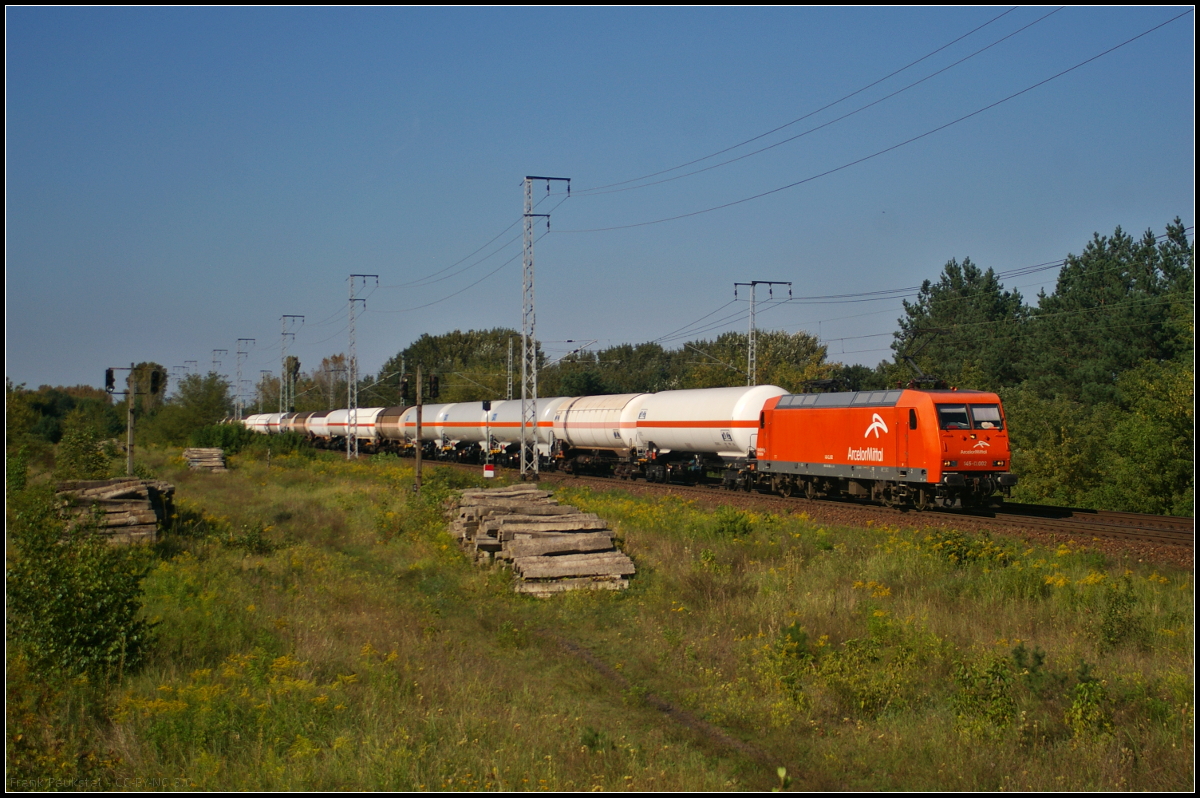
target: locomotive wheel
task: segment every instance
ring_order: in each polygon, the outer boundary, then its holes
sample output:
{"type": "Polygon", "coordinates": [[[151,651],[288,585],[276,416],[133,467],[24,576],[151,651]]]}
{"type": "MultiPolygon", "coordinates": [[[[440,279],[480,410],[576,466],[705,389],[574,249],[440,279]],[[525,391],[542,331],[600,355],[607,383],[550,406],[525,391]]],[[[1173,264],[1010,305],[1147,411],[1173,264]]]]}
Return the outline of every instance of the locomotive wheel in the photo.
{"type": "Polygon", "coordinates": [[[814,481],[809,481],[805,483],[805,495],[807,499],[814,500],[818,498],[818,493],[814,481]]]}
{"type": "Polygon", "coordinates": [[[795,484],[793,480],[784,478],[782,481],[778,489],[780,494],[785,498],[791,498],[795,493],[795,484]]]}
{"type": "Polygon", "coordinates": [[[924,511],[929,509],[931,505],[928,491],[923,488],[917,490],[914,506],[917,511],[924,511]]]}

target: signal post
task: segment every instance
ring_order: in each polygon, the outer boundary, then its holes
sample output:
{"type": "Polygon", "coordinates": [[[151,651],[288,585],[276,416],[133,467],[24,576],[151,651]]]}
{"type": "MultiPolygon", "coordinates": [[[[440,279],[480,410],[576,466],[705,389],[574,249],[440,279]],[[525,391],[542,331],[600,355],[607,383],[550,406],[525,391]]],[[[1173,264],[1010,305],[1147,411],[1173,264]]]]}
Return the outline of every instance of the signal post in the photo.
{"type": "MultiPolygon", "coordinates": [[[[105,380],[105,389],[110,394],[124,394],[127,404],[127,455],[126,460],[127,476],[134,476],[134,403],[136,395],[135,364],[131,363],[130,368],[118,367],[113,367],[106,369],[105,380]],[[115,391],[115,370],[128,370],[130,375],[126,391],[120,392],[115,391]]],[[[150,394],[157,393],[163,375],[156,369],[150,372],[150,394]]]]}

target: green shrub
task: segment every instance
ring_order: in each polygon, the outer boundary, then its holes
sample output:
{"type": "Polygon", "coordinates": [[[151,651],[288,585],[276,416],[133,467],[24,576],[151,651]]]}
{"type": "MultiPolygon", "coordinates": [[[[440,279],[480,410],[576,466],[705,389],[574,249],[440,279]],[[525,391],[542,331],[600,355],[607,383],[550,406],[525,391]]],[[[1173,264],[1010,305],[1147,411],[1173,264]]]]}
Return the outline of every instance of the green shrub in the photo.
{"type": "Polygon", "coordinates": [[[1112,720],[1107,691],[1103,682],[1093,678],[1079,681],[1070,693],[1071,703],[1066,711],[1064,720],[1077,738],[1090,739],[1112,734],[1112,720]]]}
{"type": "Polygon", "coordinates": [[[1144,643],[1146,631],[1138,612],[1138,600],[1134,592],[1131,580],[1127,574],[1117,581],[1104,583],[1099,597],[1099,611],[1096,626],[1096,633],[1102,645],[1109,648],[1115,647],[1126,641],[1144,643]]]}
{"type": "Polygon", "coordinates": [[[109,459],[105,454],[98,435],[93,429],[85,427],[68,431],[63,435],[58,449],[55,476],[61,479],[80,479],[84,480],[103,479],[109,477],[109,459]]]}
{"type": "Polygon", "coordinates": [[[236,453],[259,437],[264,437],[239,424],[214,424],[194,430],[189,437],[189,445],[198,448],[221,448],[228,454],[236,453]]]}
{"type": "Polygon", "coordinates": [[[714,515],[714,532],[724,537],[744,537],[752,531],[752,520],[748,514],[728,506],[721,506],[714,515]]]}
{"type": "Polygon", "coordinates": [[[268,528],[260,521],[242,526],[241,532],[226,539],[224,544],[229,548],[240,549],[250,554],[263,556],[271,554],[284,546],[267,536],[268,528]]]}
{"type": "Polygon", "coordinates": [[[978,660],[959,663],[956,668],[955,681],[958,688],[954,701],[960,721],[967,729],[978,732],[1007,728],[1016,715],[1017,706],[1014,694],[1015,678],[1013,660],[995,655],[986,655],[978,660]]]}
{"type": "Polygon", "coordinates": [[[6,566],[8,640],[21,648],[34,666],[75,674],[103,675],[137,666],[152,636],[149,624],[138,616],[141,609],[141,583],[149,568],[148,552],[140,547],[110,546],[90,524],[69,528],[58,515],[54,499],[48,488],[33,488],[9,495],[7,522],[11,546],[6,566]]]}

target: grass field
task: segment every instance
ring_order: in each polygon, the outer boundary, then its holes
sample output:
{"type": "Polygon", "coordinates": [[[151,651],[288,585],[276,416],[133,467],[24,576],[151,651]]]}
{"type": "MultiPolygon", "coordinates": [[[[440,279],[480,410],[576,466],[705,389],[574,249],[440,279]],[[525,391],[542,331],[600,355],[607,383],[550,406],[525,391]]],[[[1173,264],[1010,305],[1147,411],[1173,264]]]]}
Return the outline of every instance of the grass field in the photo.
{"type": "Polygon", "coordinates": [[[916,529],[825,527],[801,515],[758,515],[584,489],[560,490],[557,498],[608,518],[639,570],[627,592],[569,593],[547,601],[513,595],[507,571],[474,565],[448,536],[440,502],[455,488],[483,482],[456,470],[430,468],[421,499],[413,499],[411,464],[388,456],[348,463],[334,456],[236,459],[227,474],[190,474],[174,453],[148,452],[146,465],[177,485],[179,512],[145,582],[145,613],[157,626],[147,664],[106,689],[76,681],[59,689],[54,717],[40,724],[12,713],[33,707],[44,680],[9,657],[9,724],[31,738],[9,743],[9,787],[56,772],[103,787],[238,790],[328,789],[663,790],[787,789],[940,790],[1189,790],[1194,784],[1193,574],[1145,564],[1112,562],[1079,544],[1044,552],[1001,538],[916,529]]]}

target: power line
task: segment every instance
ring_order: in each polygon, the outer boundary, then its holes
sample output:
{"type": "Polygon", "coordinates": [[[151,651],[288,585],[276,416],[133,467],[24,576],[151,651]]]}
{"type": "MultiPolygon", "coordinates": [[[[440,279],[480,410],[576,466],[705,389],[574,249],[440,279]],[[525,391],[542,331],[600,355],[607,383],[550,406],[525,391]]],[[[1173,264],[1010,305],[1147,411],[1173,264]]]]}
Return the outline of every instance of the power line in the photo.
{"type": "MultiPolygon", "coordinates": [[[[492,252],[460,270],[434,279],[430,279],[451,269],[468,260],[491,245],[505,233],[521,222],[519,218],[472,253],[449,265],[416,280],[398,284],[379,286],[388,289],[411,287],[422,287],[446,280],[458,275],[464,273],[490,259],[522,237],[519,235],[515,236],[492,252]]],[[[541,197],[536,201],[535,206],[540,204],[550,196],[560,196],[560,194],[548,194],[541,197]]]]}
{"type": "Polygon", "coordinates": [[[778,193],[838,172],[873,159],[942,131],[1001,105],[1068,74],[1133,42],[1191,13],[1190,9],[1178,15],[1051,76],[969,113],[927,131],[865,156],[791,183],[750,196],[700,210],[654,220],[606,227],[556,231],[560,233],[588,233],[605,232],[642,227],[670,222],[718,211],[778,193]]]}
{"type": "Polygon", "coordinates": [[[651,178],[696,164],[739,148],[791,126],[825,110],[833,107],[903,72],[988,26],[1015,10],[1019,6],[1015,6],[979,26],[904,66],[838,99],[786,123],[744,141],[682,164],[638,177],[588,189],[577,190],[577,193],[596,193],[603,190],[651,178]]]}
{"type": "MultiPolygon", "coordinates": [[[[775,303],[772,307],[784,304],[848,304],[909,298],[918,294],[923,286],[906,286],[908,287],[842,294],[805,296],[794,296],[785,301],[775,303]]],[[[647,343],[661,343],[701,334],[747,318],[749,313],[741,311],[725,316],[697,329],[697,325],[734,303],[734,299],[690,323],[647,343]]],[[[997,281],[1025,276],[1065,266],[1069,257],[992,273],[997,281]]],[[[883,310],[867,314],[858,314],[854,316],[820,320],[818,323],[894,311],[883,310]]],[[[971,296],[955,296],[939,300],[946,303],[969,300],[971,296]]],[[[1160,242],[1170,237],[1170,233],[1163,233],[1155,236],[1155,241],[1160,242]]],[[[1125,267],[1117,265],[1101,271],[1108,271],[1125,267]]],[[[1194,226],[1187,226],[1184,231],[1194,230],[1194,226]]],[[[883,333],[879,335],[890,335],[893,333],[883,333]]]]}
{"type": "MultiPolygon", "coordinates": [[[[474,282],[454,292],[434,301],[412,307],[393,310],[368,310],[369,313],[382,313],[387,314],[404,313],[422,309],[442,303],[459,295],[480,284],[520,257],[522,253],[518,253],[513,256],[474,282]]],[[[551,213],[567,200],[565,198],[551,209],[551,213]]],[[[535,241],[541,241],[548,233],[543,233],[536,237],[535,241]]]]}
{"type": "Polygon", "coordinates": [[[627,191],[650,187],[696,175],[734,163],[768,151],[828,127],[871,108],[913,88],[955,67],[1039,23],[1064,8],[1060,7],[974,52],[924,77],[854,110],[777,142],[728,160],[686,173],[639,185],[606,190],[594,189],[589,192],[589,196],[627,191]]]}

